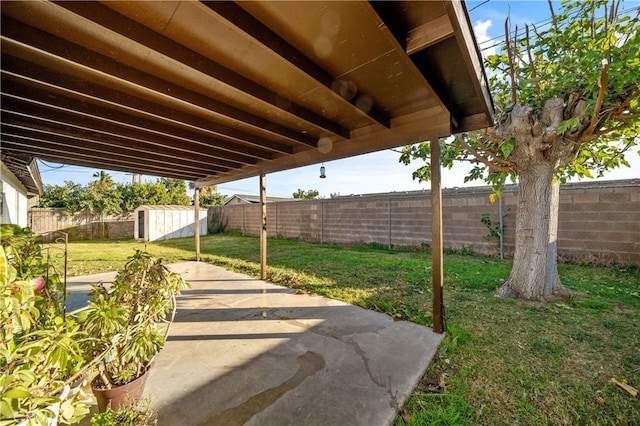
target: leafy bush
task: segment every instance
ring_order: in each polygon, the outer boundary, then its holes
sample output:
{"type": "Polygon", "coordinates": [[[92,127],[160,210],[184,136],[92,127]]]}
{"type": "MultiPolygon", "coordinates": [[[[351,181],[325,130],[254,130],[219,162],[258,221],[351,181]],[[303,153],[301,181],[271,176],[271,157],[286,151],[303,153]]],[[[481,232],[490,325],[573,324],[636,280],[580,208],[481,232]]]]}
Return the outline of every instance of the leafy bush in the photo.
{"type": "Polygon", "coordinates": [[[116,425],[123,426],[151,426],[157,424],[157,418],[155,414],[149,410],[149,401],[145,400],[137,406],[124,410],[115,412],[109,406],[105,412],[94,414],[91,418],[91,426],[112,426],[116,425]]]}
{"type": "Polygon", "coordinates": [[[88,412],[88,407],[82,402],[80,393],[71,392],[72,386],[78,382],[84,365],[84,358],[79,342],[84,336],[73,319],[65,318],[60,293],[55,287],[60,281],[57,276],[49,271],[35,236],[29,229],[3,225],[0,254],[0,359],[0,418],[7,419],[2,425],[18,424],[22,426],[47,424],[48,420],[56,418],[64,422],[72,422],[80,418],[88,412]]]}

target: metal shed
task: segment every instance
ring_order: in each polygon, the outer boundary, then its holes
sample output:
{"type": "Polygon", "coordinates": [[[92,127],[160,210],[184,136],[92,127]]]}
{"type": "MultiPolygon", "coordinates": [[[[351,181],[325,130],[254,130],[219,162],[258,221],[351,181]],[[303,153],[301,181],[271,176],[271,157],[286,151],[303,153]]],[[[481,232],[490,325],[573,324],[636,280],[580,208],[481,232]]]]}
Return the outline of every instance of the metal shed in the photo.
{"type": "MultiPolygon", "coordinates": [[[[147,241],[163,240],[176,238],[191,237],[195,236],[194,229],[194,207],[190,206],[168,205],[142,205],[135,210],[135,214],[134,235],[136,239],[147,241]]],[[[199,235],[206,235],[207,231],[207,210],[199,210],[199,235]]]]}

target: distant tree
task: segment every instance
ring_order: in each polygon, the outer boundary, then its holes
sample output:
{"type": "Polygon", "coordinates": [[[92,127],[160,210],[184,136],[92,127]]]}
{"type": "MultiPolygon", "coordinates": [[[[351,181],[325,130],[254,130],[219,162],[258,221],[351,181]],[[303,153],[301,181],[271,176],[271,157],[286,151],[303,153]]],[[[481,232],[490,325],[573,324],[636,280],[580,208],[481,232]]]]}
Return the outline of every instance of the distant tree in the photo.
{"type": "MultiPolygon", "coordinates": [[[[184,180],[162,178],[154,182],[136,183],[115,183],[110,175],[103,170],[92,175],[95,179],[85,186],[65,180],[65,186],[53,185],[46,185],[43,194],[40,198],[39,206],[45,208],[61,208],[64,214],[69,216],[84,209],[96,214],[106,215],[132,211],[141,205],[166,205],[170,204],[185,205],[190,205],[192,199],[186,192],[186,184],[184,180]]],[[[216,200],[215,195],[212,194],[206,205],[211,205],[216,200]]]]}
{"type": "Polygon", "coordinates": [[[108,215],[117,214],[122,212],[121,203],[121,195],[116,186],[111,176],[104,171],[94,173],[93,177],[97,180],[90,181],[82,193],[80,201],[81,206],[93,214],[100,214],[102,225],[102,236],[104,239],[105,231],[104,216],[108,215]]]}
{"type": "Polygon", "coordinates": [[[93,177],[98,178],[89,183],[84,190],[80,202],[81,206],[94,214],[98,213],[102,216],[113,214],[122,213],[120,193],[116,190],[116,186],[111,176],[104,171],[94,173],[93,177]]]}
{"type": "MultiPolygon", "coordinates": [[[[450,143],[441,143],[441,156],[444,167],[451,167],[454,160],[467,160],[475,165],[465,180],[482,179],[494,186],[493,199],[501,195],[501,187],[508,179],[519,182],[514,259],[510,277],[498,291],[499,295],[544,303],[570,293],[561,284],[557,269],[557,233],[559,198],[559,183],[572,176],[591,177],[594,171],[598,176],[610,169],[629,164],[625,159],[625,153],[640,142],[640,20],[637,9],[624,14],[618,1],[563,1],[563,10],[557,15],[549,1],[553,25],[544,32],[534,27],[516,30],[512,39],[508,21],[505,25],[506,43],[504,52],[486,58],[486,67],[491,71],[490,84],[497,113],[496,126],[484,131],[460,134],[450,143]]],[[[429,158],[429,147],[426,142],[404,148],[401,159],[406,165],[412,160],[429,158]]],[[[423,180],[430,179],[431,171],[428,164],[414,171],[414,177],[423,180]]]]}
{"type": "Polygon", "coordinates": [[[204,207],[213,206],[223,205],[227,199],[227,196],[218,193],[216,185],[211,185],[200,189],[199,204],[204,207]]]}
{"type": "Polygon", "coordinates": [[[338,192],[334,193],[332,193],[330,194],[330,198],[336,198],[340,196],[340,193],[338,192]]]}
{"type": "Polygon", "coordinates": [[[43,193],[40,197],[39,202],[39,206],[43,208],[61,208],[63,213],[67,216],[70,216],[82,209],[80,201],[82,197],[83,187],[79,184],[69,181],[65,181],[63,186],[46,184],[43,193]]]}
{"type": "Polygon", "coordinates": [[[132,211],[142,205],[161,205],[172,204],[167,188],[159,182],[150,183],[149,181],[145,183],[121,184],[122,183],[117,184],[117,188],[121,195],[121,205],[122,211],[132,211]]]}
{"type": "Polygon", "coordinates": [[[297,191],[292,194],[294,199],[310,200],[308,199],[318,199],[319,197],[319,191],[317,190],[311,190],[305,191],[301,189],[298,189],[297,191]]]}
{"type": "Polygon", "coordinates": [[[185,181],[180,179],[164,178],[160,178],[159,181],[166,188],[169,198],[167,204],[182,205],[191,205],[191,197],[187,193],[187,185],[185,181]]]}

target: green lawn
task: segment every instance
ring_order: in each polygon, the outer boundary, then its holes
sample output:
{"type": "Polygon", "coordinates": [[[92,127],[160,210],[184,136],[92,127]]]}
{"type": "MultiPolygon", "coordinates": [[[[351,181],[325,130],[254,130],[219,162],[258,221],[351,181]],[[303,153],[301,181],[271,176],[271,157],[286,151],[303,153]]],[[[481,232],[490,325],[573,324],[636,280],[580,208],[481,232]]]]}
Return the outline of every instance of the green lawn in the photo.
{"type": "MultiPolygon", "coordinates": [[[[493,258],[455,255],[445,255],[445,295],[447,338],[443,341],[436,358],[406,406],[405,418],[413,425],[506,425],[521,424],[640,425],[640,396],[633,397],[609,380],[614,377],[640,389],[640,275],[637,267],[597,268],[561,265],[559,271],[564,284],[575,293],[571,301],[552,303],[542,308],[494,297],[495,290],[508,276],[512,263],[493,258]]],[[[269,280],[305,292],[316,293],[387,313],[396,317],[427,325],[431,324],[431,255],[423,252],[393,251],[379,248],[330,246],[271,239],[268,246],[269,280]]],[[[233,234],[218,234],[201,238],[203,260],[251,275],[259,274],[259,239],[233,234]]],[[[74,242],[69,247],[69,274],[76,275],[116,270],[135,249],[146,245],[127,241],[74,242]]],[[[147,250],[171,262],[194,259],[194,239],[180,239],[148,244],[147,250]]],[[[399,416],[395,425],[402,425],[406,422],[399,416]]]]}

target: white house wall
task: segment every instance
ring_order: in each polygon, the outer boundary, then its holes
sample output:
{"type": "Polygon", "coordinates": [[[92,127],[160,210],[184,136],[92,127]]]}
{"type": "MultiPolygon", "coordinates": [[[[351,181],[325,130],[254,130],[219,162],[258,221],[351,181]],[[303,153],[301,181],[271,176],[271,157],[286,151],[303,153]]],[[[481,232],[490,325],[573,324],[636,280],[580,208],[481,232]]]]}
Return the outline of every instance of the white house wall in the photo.
{"type": "Polygon", "coordinates": [[[13,174],[2,164],[0,177],[2,194],[2,224],[15,224],[24,227],[28,226],[27,218],[28,204],[27,190],[13,174]]]}

